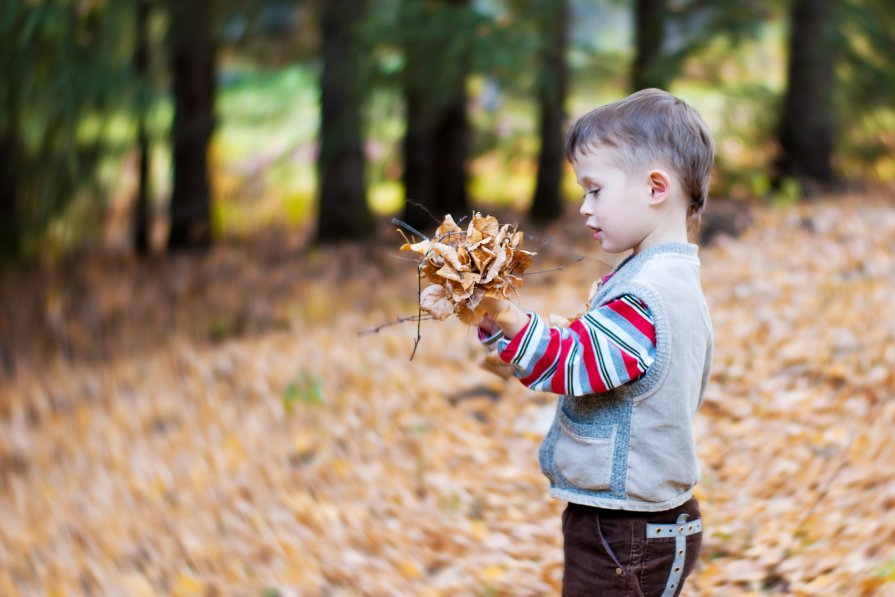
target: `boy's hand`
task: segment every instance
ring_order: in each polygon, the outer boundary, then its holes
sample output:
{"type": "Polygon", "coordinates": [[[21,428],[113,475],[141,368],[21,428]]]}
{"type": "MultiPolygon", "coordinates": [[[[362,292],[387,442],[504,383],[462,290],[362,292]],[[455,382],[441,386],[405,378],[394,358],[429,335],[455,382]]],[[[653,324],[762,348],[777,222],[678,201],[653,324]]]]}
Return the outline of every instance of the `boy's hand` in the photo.
{"type": "Polygon", "coordinates": [[[478,324],[479,327],[486,336],[486,337],[490,337],[494,335],[500,328],[498,324],[491,318],[490,314],[486,313],[485,314],[478,324]]]}
{"type": "Polygon", "coordinates": [[[504,379],[511,379],[514,375],[515,367],[502,361],[498,355],[494,353],[489,353],[479,362],[479,366],[488,371],[504,379]]]}
{"type": "Polygon", "coordinates": [[[529,320],[528,315],[513,303],[505,299],[498,299],[486,298],[481,301],[480,306],[486,313],[486,317],[498,326],[503,332],[507,339],[511,339],[528,324],[529,320]]]}

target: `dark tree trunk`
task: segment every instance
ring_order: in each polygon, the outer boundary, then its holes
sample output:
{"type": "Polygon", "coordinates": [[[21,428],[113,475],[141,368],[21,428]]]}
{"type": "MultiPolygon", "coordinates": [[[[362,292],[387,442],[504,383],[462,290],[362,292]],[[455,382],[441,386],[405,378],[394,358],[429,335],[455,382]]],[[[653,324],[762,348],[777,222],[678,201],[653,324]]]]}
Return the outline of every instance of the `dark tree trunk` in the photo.
{"type": "MultiPolygon", "coordinates": [[[[436,164],[434,127],[432,123],[433,117],[430,113],[431,98],[426,97],[425,93],[411,88],[412,84],[405,83],[406,129],[403,144],[404,167],[402,177],[405,190],[405,206],[403,220],[417,229],[423,230],[434,223],[429,214],[436,214],[438,207],[435,200],[434,185],[436,164]]],[[[417,60],[416,56],[408,60],[417,60]]]]}
{"type": "Polygon", "coordinates": [[[370,236],[374,231],[366,197],[360,112],[361,98],[358,86],[358,51],[354,41],[354,30],[365,13],[366,0],[327,0],[322,7],[322,42],[323,68],[321,80],[321,116],[320,145],[317,164],[319,187],[319,206],[317,242],[322,243],[370,236]]]}
{"type": "Polygon", "coordinates": [[[215,71],[214,60],[214,46],[209,27],[211,16],[208,0],[181,2],[172,0],[171,8],[173,47],[171,52],[175,114],[172,129],[173,164],[173,188],[170,209],[171,224],[168,241],[168,249],[195,248],[207,248],[211,241],[211,195],[208,167],[208,147],[214,128],[215,71]]]}
{"type": "Polygon", "coordinates": [[[564,161],[563,132],[565,113],[564,107],[567,89],[567,76],[565,56],[567,34],[568,0],[544,0],[541,22],[543,28],[541,35],[542,46],[538,93],[540,106],[540,131],[541,145],[538,162],[537,179],[531,209],[531,218],[541,221],[553,220],[561,215],[563,210],[561,187],[564,161]]]}
{"type": "Polygon", "coordinates": [[[469,154],[469,124],[467,114],[467,100],[464,75],[456,84],[454,99],[440,112],[433,140],[436,167],[434,171],[434,193],[437,217],[450,213],[462,217],[469,209],[467,190],[467,161],[469,154]]]}
{"type": "Polygon", "coordinates": [[[134,59],[134,67],[137,75],[143,86],[138,109],[138,188],[134,208],[133,230],[134,234],[134,246],[138,255],[145,256],[149,253],[149,231],[151,223],[149,197],[149,139],[147,129],[147,91],[149,84],[149,57],[148,36],[149,0],[136,0],[136,45],[134,59]]]}
{"type": "MultiPolygon", "coordinates": [[[[470,131],[467,108],[466,81],[469,65],[467,56],[461,65],[443,65],[443,53],[440,40],[430,40],[405,49],[407,55],[404,88],[407,116],[407,127],[403,146],[404,158],[403,180],[406,201],[403,220],[421,230],[434,226],[445,214],[450,213],[459,218],[467,214],[469,207],[467,188],[468,178],[467,164],[470,148],[470,131]],[[440,81],[435,85],[441,93],[433,93],[430,83],[433,77],[451,77],[440,81]]],[[[468,6],[468,0],[440,0],[455,10],[465,10],[468,6]]]]}
{"type": "MultiPolygon", "coordinates": [[[[21,227],[20,214],[17,206],[19,185],[19,144],[17,135],[14,127],[0,133],[0,266],[17,262],[21,255],[21,227]]],[[[14,126],[16,121],[12,119],[10,127],[14,126]]]]}
{"type": "Polygon", "coordinates": [[[633,67],[632,78],[632,85],[633,91],[649,88],[667,89],[669,82],[667,77],[660,64],[661,60],[664,37],[664,26],[666,15],[666,0],[637,0],[635,12],[636,55],[633,67]]]}
{"type": "Polygon", "coordinates": [[[834,110],[832,98],[835,79],[834,66],[837,51],[832,29],[834,0],[794,0],[791,22],[787,91],[784,100],[779,134],[780,150],[772,177],[775,188],[787,177],[798,179],[807,195],[822,190],[836,182],[831,162],[834,140],[834,110]]]}

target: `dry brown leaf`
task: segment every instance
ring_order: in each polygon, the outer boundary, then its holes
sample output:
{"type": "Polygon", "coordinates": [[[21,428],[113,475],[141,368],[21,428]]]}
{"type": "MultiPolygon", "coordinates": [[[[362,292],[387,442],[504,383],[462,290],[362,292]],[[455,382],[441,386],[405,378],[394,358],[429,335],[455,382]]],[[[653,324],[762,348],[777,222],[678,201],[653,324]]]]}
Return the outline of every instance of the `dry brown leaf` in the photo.
{"type": "Polygon", "coordinates": [[[501,247],[497,251],[495,259],[488,268],[488,270],[482,279],[482,283],[486,284],[495,278],[507,262],[507,249],[501,247]]]}
{"type": "Polygon", "coordinates": [[[481,245],[471,250],[472,258],[476,268],[480,272],[484,272],[496,255],[484,246],[481,245]]]}
{"type": "Polygon", "coordinates": [[[416,243],[405,243],[401,246],[400,250],[408,250],[423,254],[429,251],[432,243],[428,240],[423,240],[416,243]]]}
{"type": "Polygon", "coordinates": [[[434,284],[423,289],[420,295],[420,307],[438,320],[443,320],[453,314],[453,304],[450,299],[447,291],[444,286],[434,284]]]}
{"type": "Polygon", "coordinates": [[[435,237],[439,239],[447,238],[450,235],[457,233],[462,233],[462,229],[457,225],[450,214],[447,214],[442,222],[437,229],[435,237]]]}
{"type": "Polygon", "coordinates": [[[464,301],[472,296],[473,291],[473,287],[463,288],[462,286],[458,287],[452,284],[449,289],[450,296],[458,306],[465,306],[464,301]]]}
{"type": "Polygon", "coordinates": [[[482,233],[483,236],[488,236],[493,237],[497,235],[499,231],[499,227],[498,220],[492,216],[482,216],[478,213],[474,213],[470,225],[470,229],[475,229],[482,233]]]}
{"type": "Polygon", "coordinates": [[[452,246],[438,242],[432,243],[432,251],[440,256],[456,270],[462,270],[464,265],[460,262],[457,249],[452,246]]]}
{"type": "Polygon", "coordinates": [[[468,297],[464,297],[457,301],[456,313],[461,322],[468,325],[476,323],[479,319],[479,318],[475,310],[470,308],[463,302],[468,297]]]}
{"type": "Polygon", "coordinates": [[[436,277],[440,276],[442,278],[458,282],[462,282],[463,279],[460,273],[450,265],[445,265],[441,268],[435,272],[436,277]]]}
{"type": "Polygon", "coordinates": [[[471,295],[467,299],[466,303],[469,309],[475,310],[478,306],[481,301],[485,296],[485,290],[481,287],[473,287],[471,295]]]}

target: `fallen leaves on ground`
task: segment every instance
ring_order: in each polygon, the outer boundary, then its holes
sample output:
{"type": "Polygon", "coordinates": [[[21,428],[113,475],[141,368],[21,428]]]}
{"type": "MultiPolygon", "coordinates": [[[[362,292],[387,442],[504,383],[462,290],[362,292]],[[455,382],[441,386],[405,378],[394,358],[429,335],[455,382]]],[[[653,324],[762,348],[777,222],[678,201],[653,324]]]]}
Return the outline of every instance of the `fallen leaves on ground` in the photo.
{"type": "MultiPolygon", "coordinates": [[[[103,359],[20,367],[17,377],[0,385],[0,594],[211,595],[215,594],[350,595],[550,595],[558,593],[562,564],[559,516],[564,503],[550,499],[537,466],[537,447],[555,402],[473,365],[482,355],[473,330],[459,323],[424,323],[419,351],[409,364],[415,325],[385,327],[378,334],[359,337],[357,332],[416,310],[415,267],[365,249],[327,250],[286,267],[279,259],[264,263],[221,248],[180,271],[185,300],[171,316],[179,322],[201,312],[203,283],[211,285],[225,255],[227,286],[245,289],[236,302],[267,300],[290,315],[277,327],[212,343],[179,332],[143,351],[136,345],[103,359]],[[335,259],[350,275],[329,274],[335,259]]],[[[748,233],[699,250],[717,341],[712,382],[695,425],[704,481],[697,488],[706,527],[701,561],[685,595],[895,595],[895,400],[894,206],[892,200],[857,197],[781,209],[759,208],[748,233]]],[[[519,303],[542,313],[578,313],[593,280],[608,269],[591,244],[569,248],[592,257],[572,267],[529,278],[519,303]]],[[[124,333],[137,334],[147,322],[119,317],[124,333]]],[[[75,300],[64,287],[55,300],[66,307],[75,300]]],[[[97,276],[97,284],[117,285],[120,275],[97,276]]],[[[143,281],[166,290],[167,277],[143,281]]]]}

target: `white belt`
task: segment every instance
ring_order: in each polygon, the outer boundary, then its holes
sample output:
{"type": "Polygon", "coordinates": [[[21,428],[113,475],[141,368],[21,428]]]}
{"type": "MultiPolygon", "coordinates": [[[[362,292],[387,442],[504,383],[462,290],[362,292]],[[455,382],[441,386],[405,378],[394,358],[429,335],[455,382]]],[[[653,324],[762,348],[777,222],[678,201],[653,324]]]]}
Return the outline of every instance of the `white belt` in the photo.
{"type": "Polygon", "coordinates": [[[672,597],[680,585],[680,581],[685,563],[686,553],[686,537],[702,531],[701,519],[687,522],[689,515],[685,513],[678,516],[676,524],[659,524],[647,523],[646,528],[647,539],[675,537],[675,558],[662,597],[672,597]]]}

